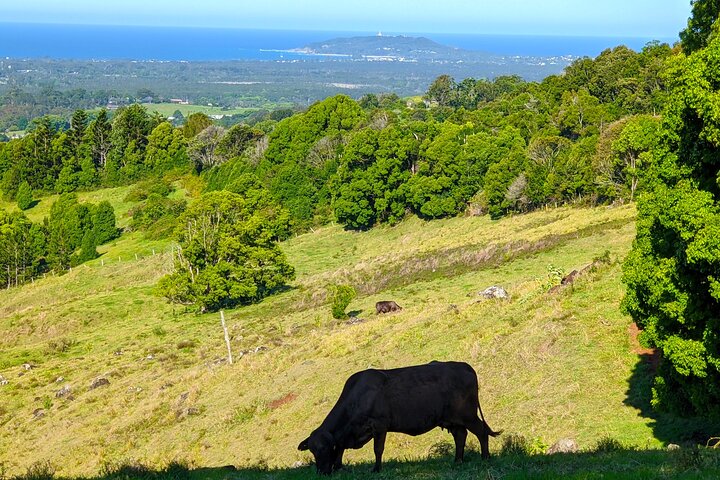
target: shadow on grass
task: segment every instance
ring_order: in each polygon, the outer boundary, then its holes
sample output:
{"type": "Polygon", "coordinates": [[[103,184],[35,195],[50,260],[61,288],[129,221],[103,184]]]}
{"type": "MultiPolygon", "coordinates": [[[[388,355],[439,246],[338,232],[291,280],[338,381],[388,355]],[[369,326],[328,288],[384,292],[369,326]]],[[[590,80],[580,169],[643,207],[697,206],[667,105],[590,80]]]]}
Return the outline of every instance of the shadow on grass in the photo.
{"type": "Polygon", "coordinates": [[[624,403],[639,410],[642,416],[653,420],[650,425],[656,438],[667,443],[673,443],[684,446],[705,445],[710,437],[717,437],[720,433],[720,422],[701,418],[684,418],[672,414],[656,412],[651,406],[652,388],[656,370],[661,360],[658,353],[645,353],[639,355],[638,362],[635,366],[629,380],[629,385],[624,403]]]}
{"type": "MultiPolygon", "coordinates": [[[[379,474],[371,473],[372,463],[352,464],[331,476],[336,479],[380,479],[391,478],[467,480],[498,478],[511,479],[629,479],[649,478],[720,479],[720,450],[702,449],[683,449],[675,451],[625,449],[612,442],[607,442],[592,452],[548,455],[532,455],[525,453],[505,453],[483,461],[478,452],[470,451],[466,452],[466,462],[458,465],[452,463],[452,455],[447,455],[415,460],[386,461],[383,465],[383,471],[379,474]]],[[[328,478],[316,474],[314,466],[306,465],[295,468],[279,468],[273,469],[262,467],[237,469],[233,467],[189,467],[179,463],[173,463],[162,469],[152,469],[136,463],[105,467],[100,475],[93,477],[56,477],[51,470],[44,471],[43,465],[14,480],[49,480],[53,479],[82,480],[251,480],[259,479],[296,480],[328,478]]]]}

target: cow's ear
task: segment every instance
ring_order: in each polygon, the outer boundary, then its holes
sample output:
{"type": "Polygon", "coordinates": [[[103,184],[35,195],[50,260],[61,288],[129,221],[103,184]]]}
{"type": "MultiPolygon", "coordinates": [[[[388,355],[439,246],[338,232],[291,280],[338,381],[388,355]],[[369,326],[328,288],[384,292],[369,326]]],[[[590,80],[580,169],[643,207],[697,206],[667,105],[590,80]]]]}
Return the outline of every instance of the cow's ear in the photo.
{"type": "Polygon", "coordinates": [[[298,445],[298,450],[302,451],[306,451],[309,449],[308,440],[309,442],[309,437],[304,440],[298,445]]]}

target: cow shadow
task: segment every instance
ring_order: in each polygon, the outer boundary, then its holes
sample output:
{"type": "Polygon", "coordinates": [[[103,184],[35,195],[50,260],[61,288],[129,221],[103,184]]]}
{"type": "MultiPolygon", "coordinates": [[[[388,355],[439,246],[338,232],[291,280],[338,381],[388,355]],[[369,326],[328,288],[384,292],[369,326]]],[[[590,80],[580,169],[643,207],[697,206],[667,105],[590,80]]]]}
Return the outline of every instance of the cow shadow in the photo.
{"type": "Polygon", "coordinates": [[[705,418],[691,417],[687,418],[668,413],[658,412],[651,405],[653,383],[657,369],[661,360],[658,352],[640,354],[629,379],[624,404],[636,408],[642,416],[652,420],[649,424],[653,431],[654,437],[667,444],[672,443],[685,446],[700,445],[705,445],[710,437],[717,437],[720,432],[720,421],[712,421],[705,418]]]}

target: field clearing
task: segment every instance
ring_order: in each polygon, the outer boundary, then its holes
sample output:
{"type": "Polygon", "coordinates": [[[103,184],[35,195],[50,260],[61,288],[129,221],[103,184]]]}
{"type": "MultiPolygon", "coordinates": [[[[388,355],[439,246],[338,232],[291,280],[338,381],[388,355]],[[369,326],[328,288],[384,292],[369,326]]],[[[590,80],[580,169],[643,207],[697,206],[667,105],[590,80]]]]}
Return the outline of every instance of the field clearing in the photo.
{"type": "MultiPolygon", "coordinates": [[[[146,103],[141,105],[146,108],[148,112],[157,112],[166,117],[172,116],[177,109],[186,117],[193,113],[203,113],[207,115],[245,115],[260,110],[261,108],[234,108],[224,109],[223,107],[203,105],[188,105],[169,103],[146,103]]],[[[289,108],[293,104],[272,103],[270,102],[262,107],[263,109],[270,110],[281,108],[289,108]]]]}
{"type": "MultiPolygon", "coordinates": [[[[127,234],[101,250],[102,256],[61,277],[49,277],[21,288],[0,292],[0,373],[9,383],[0,387],[0,462],[12,476],[20,474],[35,461],[49,461],[61,476],[95,477],[104,465],[138,461],[157,471],[172,461],[186,462],[198,469],[189,478],[311,478],[311,468],[289,469],[296,462],[308,462],[310,455],[296,451],[297,444],[318,426],[336,400],[347,376],[367,367],[388,368],[437,360],[465,360],[478,371],[482,409],[491,427],[546,445],[565,437],[575,438],[586,452],[604,438],[647,449],[661,448],[669,442],[691,441],[696,423],[650,413],[647,388],[652,365],[636,352],[629,333],[630,319],[618,309],[623,293],[620,264],[634,239],[634,206],[614,208],[557,209],[492,221],[487,218],[460,218],[429,222],[411,218],[396,226],[356,233],[332,225],[284,242],[283,247],[299,275],[288,290],[257,304],[225,312],[236,362],[228,366],[218,314],[197,315],[154,295],[154,283],[172,268],[168,241],[148,242],[138,234],[127,234]],[[352,283],[361,293],[349,308],[361,321],[355,325],[332,319],[325,297],[326,287],[333,283],[352,283]],[[550,295],[546,290],[559,280],[550,273],[583,268],[599,258],[606,260],[569,287],[550,295]],[[512,295],[509,301],[479,300],[477,292],[491,285],[501,285],[512,295]],[[374,315],[375,301],[395,299],[405,310],[390,315],[374,315]],[[92,389],[91,383],[100,376],[110,384],[92,389]],[[219,469],[224,465],[237,465],[239,472],[219,469]],[[71,394],[57,396],[65,385],[71,394]]],[[[569,465],[562,460],[502,457],[489,466],[478,459],[460,467],[450,467],[450,457],[433,458],[434,446],[452,441],[450,435],[438,429],[419,437],[389,434],[385,456],[388,471],[415,478],[525,478],[524,473],[547,479],[565,471],[567,478],[602,478],[603,471],[619,473],[609,478],[638,478],[632,472],[646,472],[646,477],[679,471],[683,463],[649,449],[634,460],[631,453],[616,452],[618,465],[609,467],[590,455],[569,465]],[[582,476],[585,467],[596,475],[582,476]]],[[[351,469],[337,478],[364,478],[373,451],[370,446],[346,453],[351,469]]],[[[503,438],[491,441],[491,451],[498,453],[503,438]]]]}

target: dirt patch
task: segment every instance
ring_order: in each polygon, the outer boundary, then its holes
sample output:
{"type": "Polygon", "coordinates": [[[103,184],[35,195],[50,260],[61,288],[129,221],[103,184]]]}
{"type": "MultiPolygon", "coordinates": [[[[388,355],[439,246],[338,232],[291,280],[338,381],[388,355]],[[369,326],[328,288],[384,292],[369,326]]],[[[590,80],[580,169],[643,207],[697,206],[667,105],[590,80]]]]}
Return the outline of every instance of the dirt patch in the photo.
{"type": "Polygon", "coordinates": [[[628,329],[629,338],[631,350],[634,353],[639,355],[649,363],[653,372],[657,370],[660,360],[660,350],[653,348],[645,348],[641,346],[638,340],[638,336],[641,331],[636,323],[632,322],[628,329]]]}
{"type": "Polygon", "coordinates": [[[274,410],[278,408],[291,402],[297,398],[297,393],[291,392],[282,397],[272,401],[268,405],[268,410],[274,410]]]}

